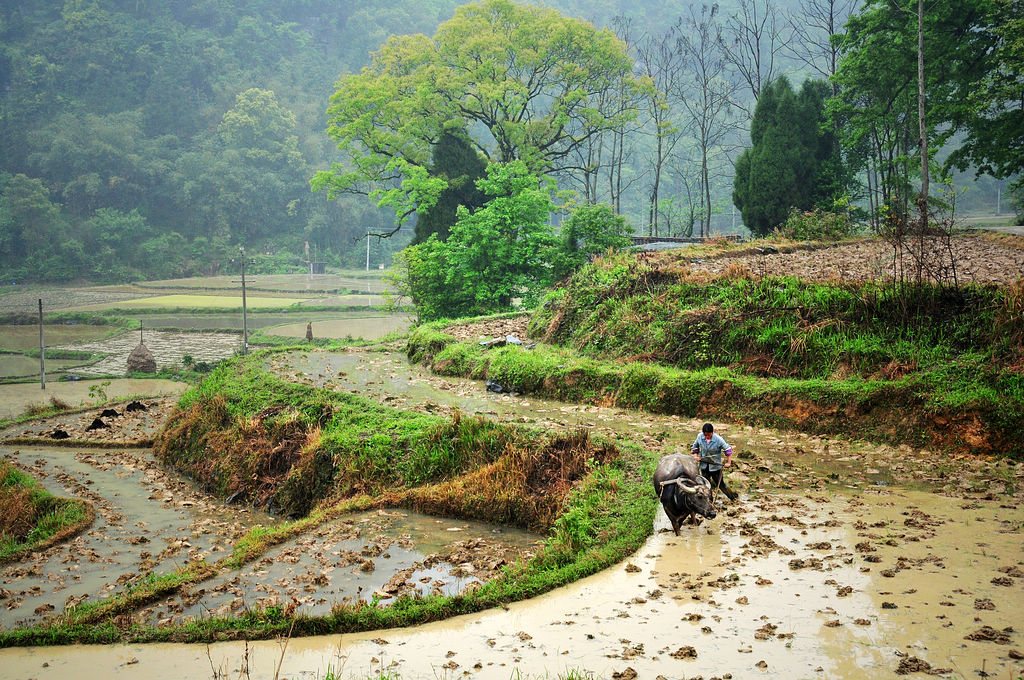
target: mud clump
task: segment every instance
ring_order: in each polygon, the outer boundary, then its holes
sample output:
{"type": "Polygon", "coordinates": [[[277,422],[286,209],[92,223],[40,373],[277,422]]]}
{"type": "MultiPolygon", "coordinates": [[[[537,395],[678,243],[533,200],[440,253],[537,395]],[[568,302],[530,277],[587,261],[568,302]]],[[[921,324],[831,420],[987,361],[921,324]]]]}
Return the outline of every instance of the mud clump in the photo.
{"type": "Polygon", "coordinates": [[[996,629],[986,625],[976,631],[965,636],[964,639],[974,641],[988,641],[1003,645],[1010,644],[1011,640],[1010,633],[1014,632],[1012,627],[1008,627],[1001,630],[996,629]]]}
{"type": "Polygon", "coordinates": [[[907,675],[913,673],[923,673],[931,675],[943,675],[951,673],[953,669],[947,668],[933,668],[928,662],[913,656],[902,658],[895,672],[899,675],[907,675]]]}

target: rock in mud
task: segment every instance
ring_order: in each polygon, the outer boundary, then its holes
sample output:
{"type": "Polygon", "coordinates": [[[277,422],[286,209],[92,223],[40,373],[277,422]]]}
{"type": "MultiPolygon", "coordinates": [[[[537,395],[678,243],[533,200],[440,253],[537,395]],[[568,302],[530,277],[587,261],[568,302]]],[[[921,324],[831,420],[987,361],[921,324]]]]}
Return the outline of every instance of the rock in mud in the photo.
{"type": "Polygon", "coordinates": [[[98,430],[103,429],[109,429],[110,426],[106,423],[100,418],[95,418],[90,425],[85,428],[86,432],[98,430]]]}
{"type": "Polygon", "coordinates": [[[932,668],[928,662],[913,656],[902,658],[895,672],[899,675],[905,675],[918,672],[933,675],[944,675],[952,672],[952,669],[946,668],[932,668]]]}

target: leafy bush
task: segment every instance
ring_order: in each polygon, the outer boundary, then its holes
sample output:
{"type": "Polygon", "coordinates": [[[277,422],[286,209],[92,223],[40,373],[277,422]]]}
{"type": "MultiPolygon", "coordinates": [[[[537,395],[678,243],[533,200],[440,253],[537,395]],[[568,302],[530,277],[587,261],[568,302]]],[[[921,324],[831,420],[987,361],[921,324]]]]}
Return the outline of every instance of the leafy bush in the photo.
{"type": "Polygon", "coordinates": [[[856,234],[857,228],[847,215],[825,211],[817,208],[811,211],[803,211],[792,208],[786,221],[776,232],[781,237],[793,240],[810,240],[827,241],[840,240],[856,234]]]}

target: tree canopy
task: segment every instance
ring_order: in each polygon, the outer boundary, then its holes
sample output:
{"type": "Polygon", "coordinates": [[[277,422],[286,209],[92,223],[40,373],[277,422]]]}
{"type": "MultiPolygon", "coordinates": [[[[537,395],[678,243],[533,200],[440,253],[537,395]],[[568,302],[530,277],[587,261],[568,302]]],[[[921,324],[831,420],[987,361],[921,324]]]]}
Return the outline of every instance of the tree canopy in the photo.
{"type": "Polygon", "coordinates": [[[313,188],[327,188],[331,197],[344,193],[365,193],[395,210],[399,227],[406,218],[435,204],[448,181],[430,172],[431,150],[446,131],[466,129],[473,143],[490,162],[522,161],[532,172],[572,171],[574,152],[591,137],[624,124],[634,113],[613,106],[599,95],[614,83],[642,87],[632,74],[632,64],[624,44],[610,30],[598,30],[590,23],[563,16],[555,10],[503,0],[483,0],[458,7],[453,18],[441,24],[433,38],[422,35],[391,36],[361,73],[343,77],[330,102],[328,133],[347,157],[314,177],[313,188]]]}

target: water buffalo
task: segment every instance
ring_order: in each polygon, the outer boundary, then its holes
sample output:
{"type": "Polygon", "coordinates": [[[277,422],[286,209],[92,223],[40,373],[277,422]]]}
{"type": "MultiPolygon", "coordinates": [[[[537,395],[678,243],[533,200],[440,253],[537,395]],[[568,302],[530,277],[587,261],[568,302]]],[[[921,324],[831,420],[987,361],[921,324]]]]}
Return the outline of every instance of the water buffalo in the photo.
{"type": "Polygon", "coordinates": [[[659,462],[653,478],[654,487],[670,520],[675,534],[679,536],[679,526],[684,518],[696,521],[696,515],[701,515],[713,520],[717,515],[711,500],[711,486],[707,479],[700,475],[698,463],[689,455],[679,454],[671,454],[663,457],[659,462]]]}

